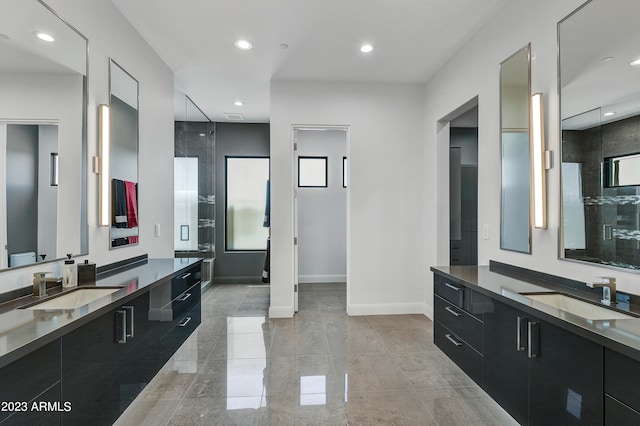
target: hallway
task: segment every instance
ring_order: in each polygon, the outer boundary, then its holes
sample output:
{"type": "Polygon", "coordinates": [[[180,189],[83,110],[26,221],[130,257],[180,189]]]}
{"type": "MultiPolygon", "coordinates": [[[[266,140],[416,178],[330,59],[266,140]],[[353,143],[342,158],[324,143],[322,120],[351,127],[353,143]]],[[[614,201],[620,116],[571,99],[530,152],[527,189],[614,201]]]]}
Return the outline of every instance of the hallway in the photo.
{"type": "Polygon", "coordinates": [[[421,315],[403,315],[347,317],[344,284],[300,284],[300,312],[292,319],[268,319],[269,287],[222,284],[203,293],[201,325],[132,404],[116,424],[121,425],[392,425],[507,425],[516,423],[433,344],[432,321],[421,315]]]}

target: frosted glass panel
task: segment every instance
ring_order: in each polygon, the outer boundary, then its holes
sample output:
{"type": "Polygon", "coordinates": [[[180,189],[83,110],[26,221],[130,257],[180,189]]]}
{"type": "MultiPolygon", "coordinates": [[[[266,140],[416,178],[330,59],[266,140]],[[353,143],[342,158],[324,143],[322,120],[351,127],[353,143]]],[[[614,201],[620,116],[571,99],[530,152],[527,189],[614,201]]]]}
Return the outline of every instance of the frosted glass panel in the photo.
{"type": "Polygon", "coordinates": [[[176,157],[174,160],[174,194],[175,198],[174,207],[174,240],[175,250],[192,250],[194,251],[198,249],[198,243],[197,238],[198,232],[198,158],[192,157],[176,157]]]}
{"type": "Polygon", "coordinates": [[[263,223],[266,203],[266,183],[269,178],[269,158],[249,158],[227,157],[226,162],[226,173],[227,177],[226,186],[226,250],[232,251],[241,250],[266,250],[266,244],[268,236],[268,228],[263,227],[263,223]]]}
{"type": "Polygon", "coordinates": [[[523,252],[530,252],[529,238],[530,232],[529,216],[530,204],[530,190],[529,136],[528,132],[503,132],[502,137],[502,199],[501,248],[523,252]]]}
{"type": "Polygon", "coordinates": [[[298,166],[298,187],[327,187],[327,157],[299,157],[298,166]]]}
{"type": "Polygon", "coordinates": [[[562,162],[563,211],[564,243],[565,249],[586,249],[585,228],[585,213],[582,188],[581,164],[562,162]]]}

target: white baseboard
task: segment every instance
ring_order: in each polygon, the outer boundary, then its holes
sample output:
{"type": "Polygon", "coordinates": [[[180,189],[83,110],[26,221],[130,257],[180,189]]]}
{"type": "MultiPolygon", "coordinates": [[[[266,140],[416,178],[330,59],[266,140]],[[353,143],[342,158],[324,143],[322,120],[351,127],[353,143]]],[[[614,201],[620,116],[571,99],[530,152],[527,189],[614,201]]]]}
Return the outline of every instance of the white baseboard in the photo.
{"type": "Polygon", "coordinates": [[[424,305],[423,303],[424,308],[423,312],[425,316],[426,316],[433,321],[434,317],[434,315],[433,306],[430,306],[425,303],[424,305]]]}
{"type": "Polygon", "coordinates": [[[269,309],[269,318],[292,318],[294,314],[294,310],[293,306],[271,306],[269,309]]]}
{"type": "Polygon", "coordinates": [[[325,283],[342,282],[346,282],[346,274],[340,275],[299,275],[299,283],[325,283]]]}
{"type": "Polygon", "coordinates": [[[388,304],[351,304],[347,306],[347,310],[348,314],[353,316],[368,315],[383,315],[406,314],[426,314],[426,305],[422,303],[392,303],[388,304]]]}

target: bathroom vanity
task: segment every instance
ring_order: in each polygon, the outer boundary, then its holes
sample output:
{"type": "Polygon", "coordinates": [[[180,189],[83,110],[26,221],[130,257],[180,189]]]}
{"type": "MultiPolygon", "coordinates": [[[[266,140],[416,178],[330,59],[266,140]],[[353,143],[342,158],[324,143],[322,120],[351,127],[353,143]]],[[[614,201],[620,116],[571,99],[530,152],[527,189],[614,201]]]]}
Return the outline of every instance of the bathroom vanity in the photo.
{"type": "Polygon", "coordinates": [[[522,425],[574,424],[599,425],[640,424],[640,394],[634,380],[640,373],[640,308],[632,303],[620,302],[611,310],[600,302],[602,291],[588,289],[584,283],[492,262],[491,266],[467,266],[433,267],[434,277],[434,343],[522,425]],[[575,301],[577,307],[555,308],[539,294],[560,293],[575,301]]]}
{"type": "Polygon", "coordinates": [[[0,314],[0,395],[0,424],[48,424],[111,425],[198,326],[201,320],[201,259],[181,259],[151,259],[99,275],[96,285],[79,290],[88,293],[99,291],[103,295],[90,302],[71,300],[72,291],[37,300],[29,296],[5,305],[0,314]]]}

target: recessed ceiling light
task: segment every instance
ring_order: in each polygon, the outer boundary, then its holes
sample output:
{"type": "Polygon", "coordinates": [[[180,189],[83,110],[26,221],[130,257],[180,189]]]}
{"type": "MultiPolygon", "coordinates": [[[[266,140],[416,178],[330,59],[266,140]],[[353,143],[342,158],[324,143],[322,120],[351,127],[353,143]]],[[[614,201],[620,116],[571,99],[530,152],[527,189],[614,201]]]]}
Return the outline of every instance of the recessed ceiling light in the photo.
{"type": "Polygon", "coordinates": [[[603,62],[609,62],[613,60],[613,57],[611,56],[607,56],[609,57],[605,57],[600,60],[603,62]]]}
{"type": "Polygon", "coordinates": [[[41,32],[35,32],[34,35],[41,40],[48,42],[52,42],[55,41],[54,37],[49,34],[41,32]]]}
{"type": "Polygon", "coordinates": [[[201,137],[205,137],[206,136],[205,133],[200,133],[199,136],[201,137]]]}
{"type": "Polygon", "coordinates": [[[240,39],[235,41],[235,45],[238,49],[243,50],[250,50],[253,46],[253,44],[248,40],[240,39]]]}
{"type": "Polygon", "coordinates": [[[363,53],[368,53],[372,52],[373,48],[373,46],[369,44],[365,44],[360,47],[360,51],[363,53]]]}
{"type": "Polygon", "coordinates": [[[11,38],[7,35],[5,34],[1,34],[0,32],[0,39],[2,39],[7,40],[11,38]]]}
{"type": "Polygon", "coordinates": [[[615,112],[611,111],[609,111],[604,113],[603,112],[603,116],[607,117],[615,115],[615,112]]]}
{"type": "Polygon", "coordinates": [[[244,104],[244,102],[239,100],[235,100],[237,101],[234,101],[234,105],[237,106],[243,106],[244,104]]]}
{"type": "Polygon", "coordinates": [[[631,62],[630,63],[631,66],[636,66],[640,65],[640,58],[635,60],[634,60],[631,62]]]}
{"type": "Polygon", "coordinates": [[[289,45],[288,47],[288,44],[284,43],[282,43],[279,45],[281,49],[285,50],[288,49],[289,45]]]}

